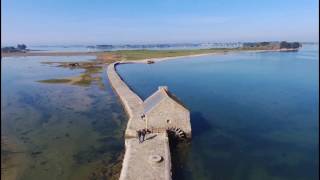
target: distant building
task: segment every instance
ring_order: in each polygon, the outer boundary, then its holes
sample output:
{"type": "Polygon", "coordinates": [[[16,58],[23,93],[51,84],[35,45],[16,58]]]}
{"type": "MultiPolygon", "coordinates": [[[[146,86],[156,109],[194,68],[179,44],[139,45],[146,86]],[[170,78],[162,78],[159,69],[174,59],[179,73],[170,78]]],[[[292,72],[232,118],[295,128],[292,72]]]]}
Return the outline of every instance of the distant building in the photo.
{"type": "Polygon", "coordinates": [[[188,138],[191,138],[191,133],[190,114],[189,110],[173,95],[169,92],[167,86],[160,86],[157,91],[145,100],[143,104],[144,109],[144,113],[147,123],[148,128],[151,129],[155,127],[162,129],[173,129],[179,126],[179,131],[182,130],[184,135],[188,138]]]}

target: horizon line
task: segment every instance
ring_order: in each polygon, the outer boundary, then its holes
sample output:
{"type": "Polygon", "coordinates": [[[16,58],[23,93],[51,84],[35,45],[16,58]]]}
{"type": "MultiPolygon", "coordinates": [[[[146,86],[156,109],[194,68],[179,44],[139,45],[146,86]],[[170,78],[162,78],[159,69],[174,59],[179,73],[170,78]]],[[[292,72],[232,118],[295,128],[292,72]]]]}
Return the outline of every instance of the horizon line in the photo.
{"type": "Polygon", "coordinates": [[[279,42],[283,41],[290,42],[309,43],[314,43],[316,44],[320,42],[318,41],[296,41],[278,40],[275,40],[271,41],[219,41],[215,41],[199,42],[193,41],[195,42],[135,42],[129,43],[131,42],[125,43],[65,43],[63,44],[59,43],[53,44],[55,43],[49,43],[49,42],[46,44],[42,43],[36,44],[38,43],[30,43],[30,44],[22,42],[20,43],[1,43],[1,47],[10,46],[14,46],[20,44],[24,44],[30,46],[80,46],[99,45],[147,45],[166,44],[207,44],[205,43],[211,44],[216,43],[220,44],[227,43],[238,43],[257,42],[279,42]]]}

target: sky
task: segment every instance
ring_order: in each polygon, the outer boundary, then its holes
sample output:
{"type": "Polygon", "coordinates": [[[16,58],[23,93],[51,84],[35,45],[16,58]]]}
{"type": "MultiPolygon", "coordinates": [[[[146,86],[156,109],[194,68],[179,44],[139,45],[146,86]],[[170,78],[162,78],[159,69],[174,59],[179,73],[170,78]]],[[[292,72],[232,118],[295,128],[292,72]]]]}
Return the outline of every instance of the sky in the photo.
{"type": "Polygon", "coordinates": [[[1,0],[1,45],[14,45],[18,43],[24,43],[28,45],[60,45],[93,44],[156,43],[214,42],[238,42],[261,41],[314,41],[318,42],[319,32],[319,17],[318,0],[1,0]]]}

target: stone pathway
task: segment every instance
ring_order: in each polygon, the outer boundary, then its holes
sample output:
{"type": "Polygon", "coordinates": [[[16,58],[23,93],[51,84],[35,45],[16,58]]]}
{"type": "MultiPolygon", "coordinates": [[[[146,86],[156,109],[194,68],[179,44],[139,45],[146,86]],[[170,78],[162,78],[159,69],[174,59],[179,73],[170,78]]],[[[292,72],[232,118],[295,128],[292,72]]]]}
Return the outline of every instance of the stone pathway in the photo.
{"type": "Polygon", "coordinates": [[[168,138],[166,133],[158,133],[148,134],[145,141],[140,144],[135,134],[137,130],[145,128],[145,122],[141,118],[143,111],[142,100],[125,84],[117,73],[115,68],[118,63],[109,64],[107,71],[108,77],[113,88],[119,97],[129,117],[129,118],[125,134],[125,154],[122,166],[120,180],[171,180],[171,159],[168,138]],[[159,159],[161,159],[160,162],[153,162],[159,159]]]}
{"type": "Polygon", "coordinates": [[[145,141],[140,144],[137,138],[131,138],[125,140],[126,147],[126,151],[125,156],[123,161],[123,165],[121,173],[120,180],[158,180],[171,179],[171,163],[168,139],[165,133],[159,134],[148,134],[145,141]]]}

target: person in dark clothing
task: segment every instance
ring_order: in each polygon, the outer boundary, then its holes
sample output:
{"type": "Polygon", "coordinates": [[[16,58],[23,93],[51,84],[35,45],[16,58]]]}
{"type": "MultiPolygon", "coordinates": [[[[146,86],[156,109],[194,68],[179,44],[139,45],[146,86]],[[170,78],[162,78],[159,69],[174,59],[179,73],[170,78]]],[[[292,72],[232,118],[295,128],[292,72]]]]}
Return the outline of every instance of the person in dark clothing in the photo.
{"type": "Polygon", "coordinates": [[[141,140],[142,132],[143,131],[139,130],[138,129],[137,134],[139,141],[140,144],[141,142],[141,140]]]}
{"type": "Polygon", "coordinates": [[[141,133],[142,139],[142,143],[145,139],[145,136],[147,132],[146,131],[144,128],[141,133]]]}

